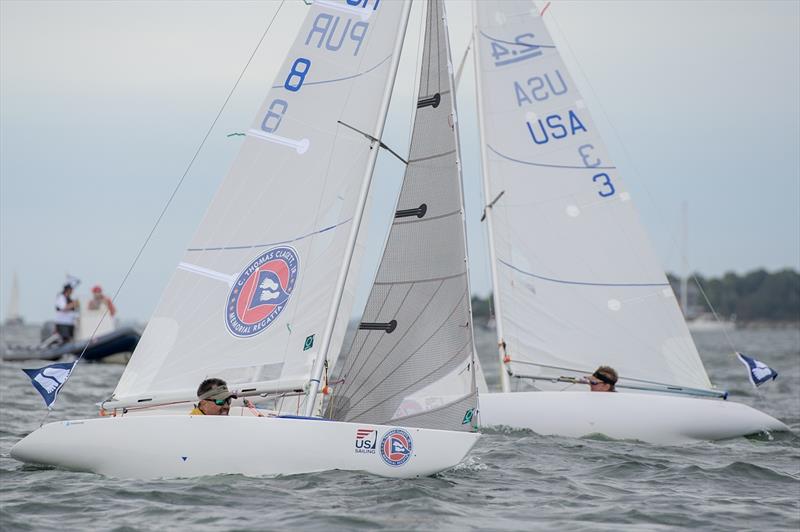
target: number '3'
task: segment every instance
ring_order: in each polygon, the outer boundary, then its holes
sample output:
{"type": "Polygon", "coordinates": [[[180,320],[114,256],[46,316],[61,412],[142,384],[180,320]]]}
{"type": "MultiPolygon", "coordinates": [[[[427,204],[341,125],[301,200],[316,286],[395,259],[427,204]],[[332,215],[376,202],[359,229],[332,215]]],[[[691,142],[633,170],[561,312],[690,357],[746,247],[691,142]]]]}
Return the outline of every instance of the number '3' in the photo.
{"type": "Polygon", "coordinates": [[[602,190],[598,191],[598,195],[602,197],[607,197],[612,196],[615,192],[615,188],[611,181],[610,176],[606,173],[600,173],[593,176],[593,182],[598,183],[603,187],[607,187],[607,189],[602,190]]]}

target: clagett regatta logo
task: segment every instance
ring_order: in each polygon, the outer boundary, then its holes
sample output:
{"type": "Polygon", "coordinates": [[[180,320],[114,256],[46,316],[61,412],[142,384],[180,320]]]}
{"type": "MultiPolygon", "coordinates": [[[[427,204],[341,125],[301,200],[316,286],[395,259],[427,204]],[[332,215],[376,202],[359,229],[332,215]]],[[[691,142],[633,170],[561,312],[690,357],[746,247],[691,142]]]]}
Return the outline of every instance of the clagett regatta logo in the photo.
{"type": "Polygon", "coordinates": [[[273,248],[256,257],[241,273],[234,284],[228,297],[226,311],[226,324],[229,331],[235,336],[244,338],[254,336],[262,332],[277,319],[286,307],[295,285],[299,269],[298,253],[291,247],[283,246],[273,248]]]}
{"type": "Polygon", "coordinates": [[[385,434],[380,443],[380,451],[381,457],[385,463],[391,466],[396,467],[402,466],[411,458],[413,449],[413,442],[409,433],[402,429],[397,428],[391,430],[385,434]]]}

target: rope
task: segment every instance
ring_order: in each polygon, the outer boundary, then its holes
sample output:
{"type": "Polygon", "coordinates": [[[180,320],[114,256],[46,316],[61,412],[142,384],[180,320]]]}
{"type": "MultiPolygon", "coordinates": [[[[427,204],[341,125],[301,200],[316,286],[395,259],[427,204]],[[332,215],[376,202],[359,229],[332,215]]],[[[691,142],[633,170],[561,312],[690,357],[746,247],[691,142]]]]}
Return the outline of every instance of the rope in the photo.
{"type": "MultiPolygon", "coordinates": [[[[234,84],[220,108],[178,182],[174,188],[151,229],[138,251],[134,259],[111,298],[112,304],[116,301],[120,292],[125,285],[129,277],[156,230],[182,185],[202,149],[240,82],[284,4],[286,0],[282,0],[256,45],[234,84]]],[[[61,389],[66,385],[66,381],[69,379],[95,337],[98,329],[108,314],[108,307],[96,326],[86,345],[74,363],[61,389]]],[[[58,399],[57,393],[48,409],[48,413],[42,421],[42,425],[58,399]]]]}
{"type": "MultiPolygon", "coordinates": [[[[696,388],[680,385],[672,384],[649,380],[622,376],[620,375],[618,380],[622,380],[646,384],[691,390],[697,390],[718,393],[722,393],[715,390],[708,390],[701,388],[696,388]]],[[[518,364],[565,371],[580,373],[587,375],[593,373],[590,371],[549,365],[525,361],[519,360],[513,360],[513,364],[518,364]]],[[[557,379],[556,377],[542,377],[542,379],[548,380],[557,379]]],[[[528,376],[522,376],[528,378],[533,378],[528,376]]],[[[559,377],[563,379],[567,377],[559,377]]],[[[518,375],[510,374],[514,376],[518,375]]]]}

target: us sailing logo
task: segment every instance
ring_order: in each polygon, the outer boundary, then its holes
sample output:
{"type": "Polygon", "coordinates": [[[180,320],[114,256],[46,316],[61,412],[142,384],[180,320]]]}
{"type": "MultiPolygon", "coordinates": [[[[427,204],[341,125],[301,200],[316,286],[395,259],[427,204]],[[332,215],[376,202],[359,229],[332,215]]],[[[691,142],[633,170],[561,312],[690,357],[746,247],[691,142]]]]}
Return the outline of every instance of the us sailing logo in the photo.
{"type": "Polygon", "coordinates": [[[386,464],[394,467],[398,467],[403,465],[411,458],[413,449],[413,442],[409,433],[401,429],[393,429],[386,433],[381,441],[380,448],[380,453],[383,460],[386,464]]]}
{"type": "Polygon", "coordinates": [[[291,247],[284,246],[273,248],[256,257],[241,273],[234,284],[228,297],[226,311],[226,324],[228,329],[234,336],[245,338],[254,336],[264,331],[285,309],[293,291],[298,275],[299,262],[297,252],[291,247]]]}
{"type": "Polygon", "coordinates": [[[378,432],[377,430],[366,428],[368,429],[357,429],[355,444],[355,453],[376,454],[378,432]]]}

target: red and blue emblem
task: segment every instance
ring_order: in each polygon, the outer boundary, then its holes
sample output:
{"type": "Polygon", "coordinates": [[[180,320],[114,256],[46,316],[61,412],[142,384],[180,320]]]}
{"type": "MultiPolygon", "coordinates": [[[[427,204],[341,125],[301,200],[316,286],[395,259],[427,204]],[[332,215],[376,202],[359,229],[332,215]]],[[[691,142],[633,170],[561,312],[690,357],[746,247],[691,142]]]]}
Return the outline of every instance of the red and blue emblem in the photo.
{"type": "Polygon", "coordinates": [[[413,450],[413,442],[409,433],[402,429],[392,429],[384,435],[381,441],[380,448],[380,453],[383,460],[386,464],[394,467],[398,467],[403,465],[411,458],[413,450]]]}
{"type": "Polygon", "coordinates": [[[256,335],[264,331],[285,309],[297,279],[299,263],[297,252],[291,247],[283,246],[270,249],[257,257],[244,269],[235,282],[228,297],[226,309],[226,324],[230,332],[235,336],[244,338],[256,335]]]}

